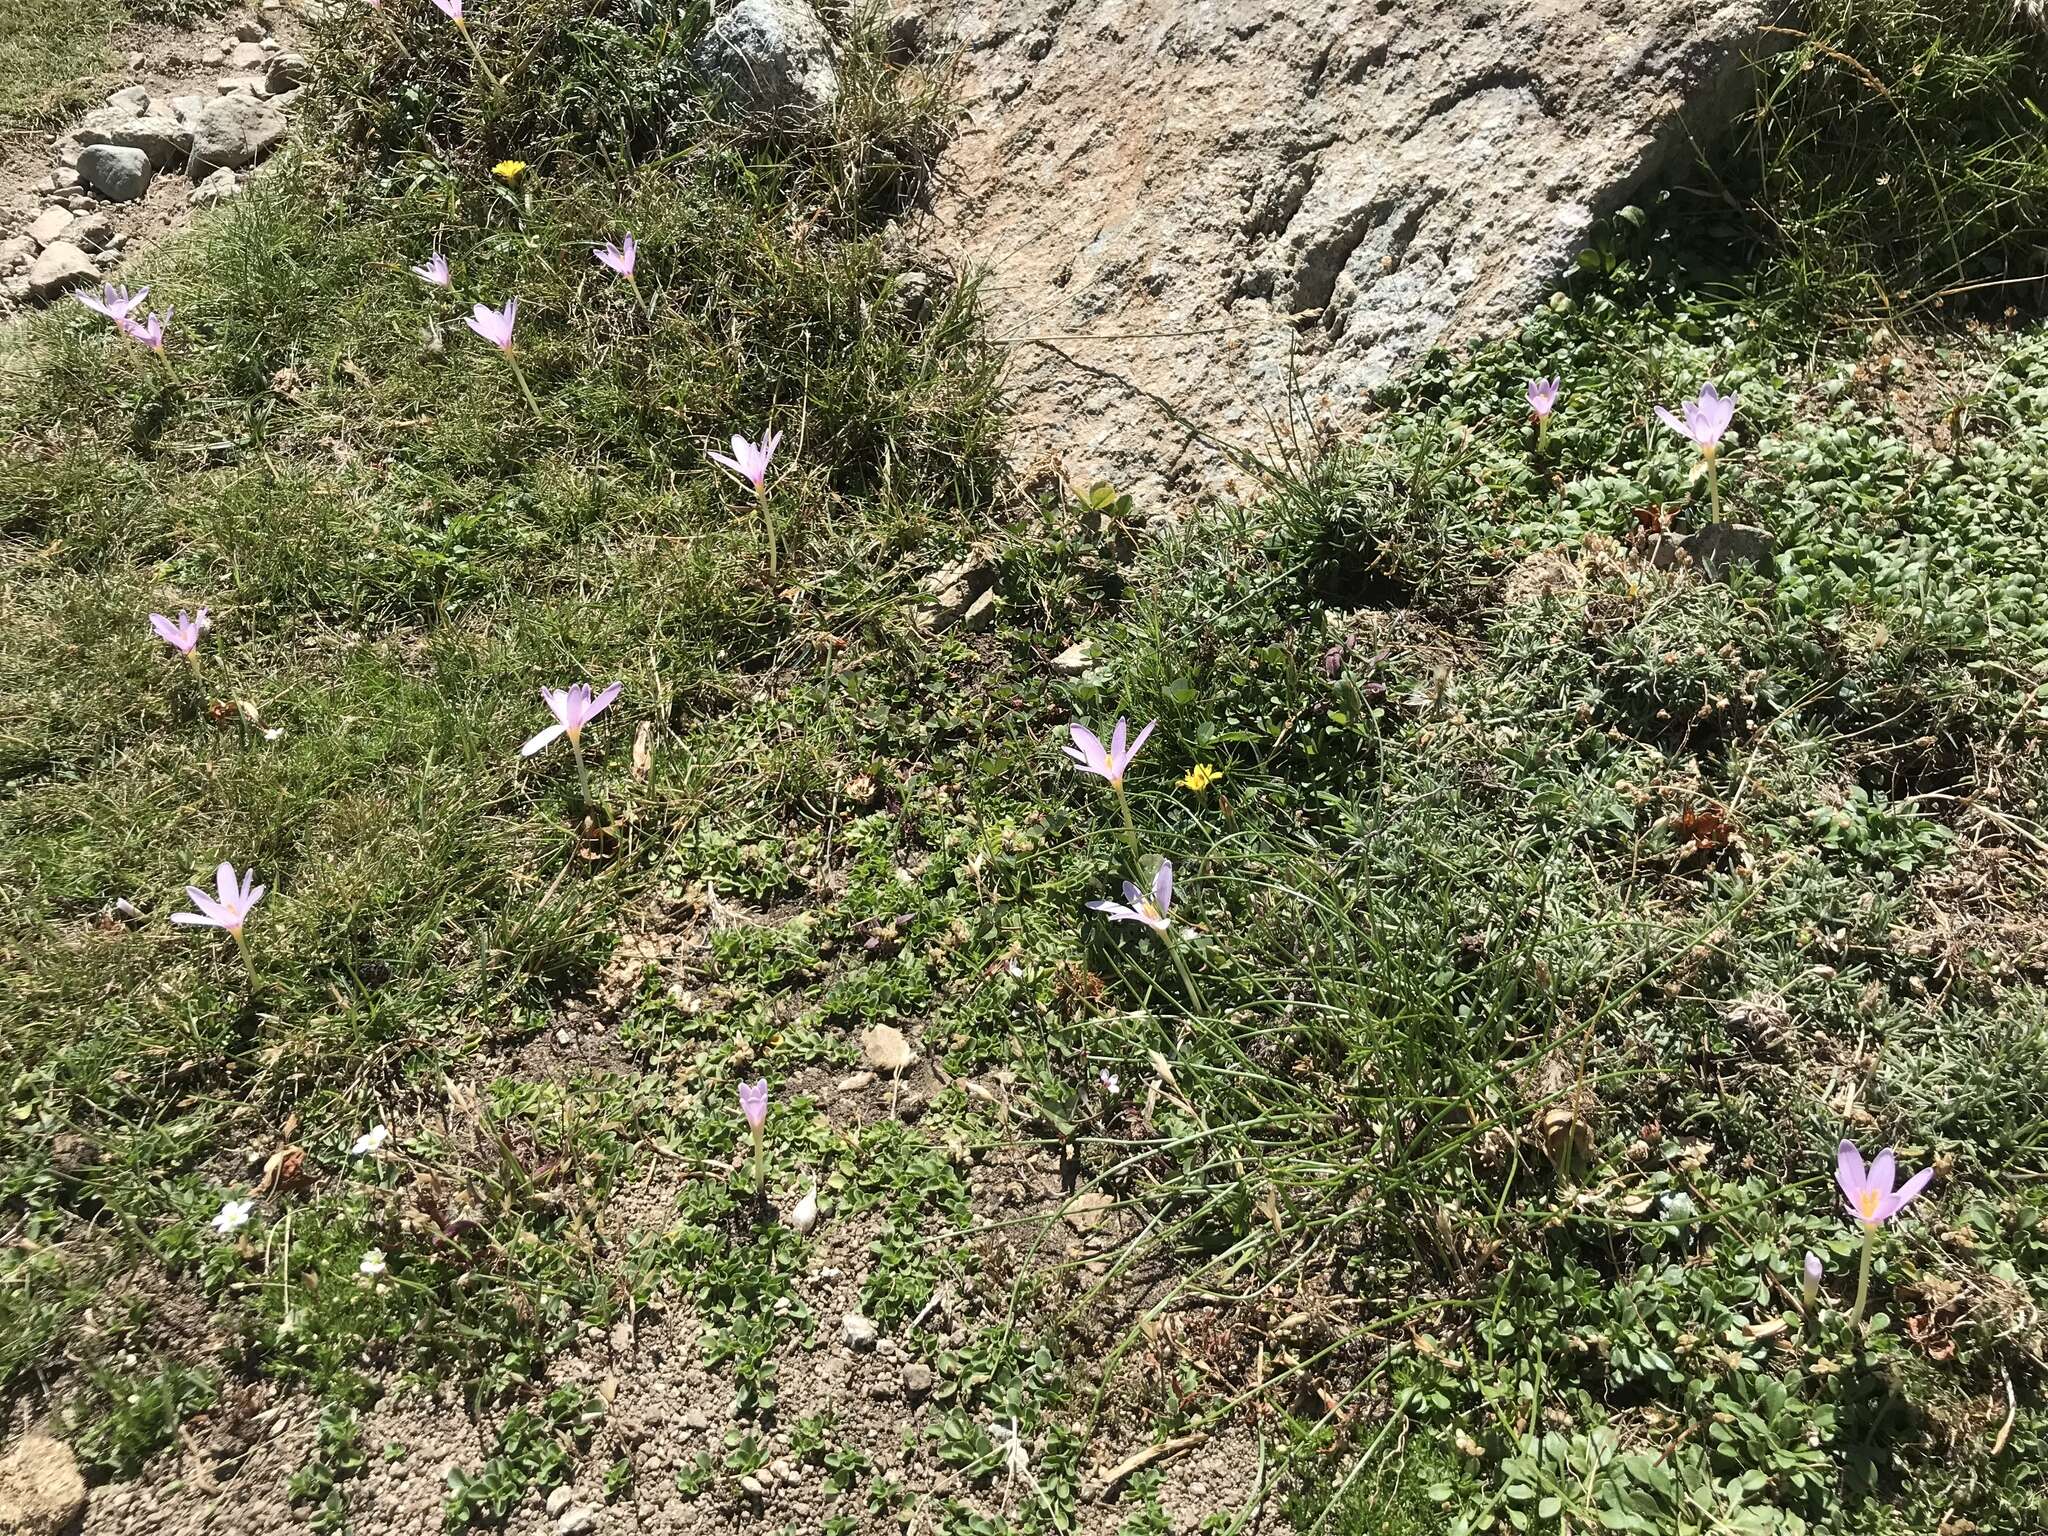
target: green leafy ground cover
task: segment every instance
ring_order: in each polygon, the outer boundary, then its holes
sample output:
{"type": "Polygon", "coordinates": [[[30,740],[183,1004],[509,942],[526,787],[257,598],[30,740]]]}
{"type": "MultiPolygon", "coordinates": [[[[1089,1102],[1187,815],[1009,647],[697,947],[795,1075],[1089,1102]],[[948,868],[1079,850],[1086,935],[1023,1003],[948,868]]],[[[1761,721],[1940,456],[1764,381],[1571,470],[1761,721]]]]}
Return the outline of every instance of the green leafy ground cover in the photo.
{"type": "MultiPolygon", "coordinates": [[[[550,1362],[661,1297],[696,1314],[733,1409],[729,1451],[677,1480],[691,1501],[729,1497],[777,1428],[845,1495],[842,1528],[1095,1529],[1082,1469],[1202,1429],[1251,1433],[1268,1474],[1216,1518],[1322,1530],[1999,1531],[2044,1521],[2043,740],[2048,727],[2048,331],[2027,318],[1936,333],[1840,321],[1781,260],[1701,266],[1696,225],[1676,206],[1620,222],[1572,293],[1506,340],[1389,389],[1377,426],[1266,473],[1244,499],[1159,528],[1111,493],[1014,502],[999,489],[996,379],[969,289],[912,290],[875,237],[934,144],[939,98],[860,33],[841,120],[797,143],[716,128],[685,65],[695,9],[515,6],[482,41],[508,83],[490,87],[434,13],[356,19],[323,82],[332,133],[158,262],[150,303],[176,306],[162,361],[77,309],[26,326],[6,362],[0,872],[3,881],[0,1382],[23,1417],[50,1417],[99,1479],[145,1478],[254,1383],[322,1405],[318,1440],[290,1489],[310,1524],[349,1527],[379,1397],[432,1380],[494,1428],[440,1498],[449,1527],[505,1523],[590,1456],[606,1405],[548,1381],[550,1362]],[[818,1180],[830,1222],[875,1228],[861,1310],[932,1362],[946,1409],[930,1451],[968,1491],[909,1496],[779,1405],[793,1348],[836,1327],[794,1305],[807,1246],[752,1199],[733,1090],[769,1080],[768,1187],[783,1205],[818,1180]],[[1775,536],[1771,568],[1714,582],[1647,558],[1658,531],[1702,516],[1689,448],[1650,416],[1712,379],[1741,402],[1719,480],[1729,513],[1775,536]],[[969,1173],[1021,1157],[1116,1210],[1106,1255],[1021,1261],[990,1243],[969,1173]],[[1842,1136],[1939,1170],[1933,1189],[1879,1239],[1867,1329],[1848,1323],[1859,1241],[1830,1180],[1842,1136]],[[915,1118],[848,1119],[830,1092],[883,1024],[940,1067],[915,1118]],[[588,732],[593,808],[560,748],[522,761],[544,686],[621,680],[623,699],[588,732]],[[921,579],[973,545],[992,563],[1000,620],[980,635],[926,631],[921,579]],[[771,582],[747,495],[704,452],[772,425],[786,434],[769,501],[793,545],[771,582]],[[248,950],[165,921],[225,858],[268,882],[248,950]],[[1069,720],[1161,722],[1129,774],[1130,816],[1059,753],[1069,720]],[[1165,856],[1176,866],[1175,947],[1083,909],[1165,856]],[[513,295],[537,414],[460,314],[513,295]],[[624,1065],[507,1070],[594,1014],[624,1065]],[[188,668],[150,635],[145,615],[209,604],[215,625],[188,668]],[[935,1290],[970,1282],[986,1300],[964,1338],[923,1327],[935,1290]],[[1521,381],[1554,372],[1567,396],[1538,454],[1521,381]],[[638,296],[588,255],[628,228],[643,248],[638,296]],[[661,946],[686,930],[710,956],[678,989],[661,946]],[[1005,1476],[1005,1424],[1029,1447],[1031,1495],[1005,1476]],[[616,1213],[657,1178],[674,1199],[624,1228],[616,1213]],[[406,271],[439,245],[456,273],[446,294],[406,271]],[[1827,1271],[1813,1316],[1799,1306],[1805,1253],[1827,1271]],[[1095,656],[1078,680],[1048,664],[1076,638],[1095,656]],[[453,1082],[472,1134],[445,1130],[453,1082]]],[[[1104,1528],[1161,1530],[1163,1464],[1132,1479],[1104,1528]]],[[[622,1501],[640,1480],[629,1453],[604,1472],[622,1501]]]]}

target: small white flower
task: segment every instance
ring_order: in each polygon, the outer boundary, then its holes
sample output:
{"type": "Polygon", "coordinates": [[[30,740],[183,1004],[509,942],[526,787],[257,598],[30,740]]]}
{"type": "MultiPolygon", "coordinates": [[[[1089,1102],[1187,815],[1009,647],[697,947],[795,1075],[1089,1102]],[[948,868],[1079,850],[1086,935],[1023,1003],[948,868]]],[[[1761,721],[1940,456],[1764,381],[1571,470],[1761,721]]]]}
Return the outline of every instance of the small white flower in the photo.
{"type": "Polygon", "coordinates": [[[362,1156],[373,1155],[379,1151],[389,1139],[389,1128],[382,1124],[378,1124],[356,1139],[351,1148],[351,1156],[362,1156]]]}
{"type": "Polygon", "coordinates": [[[363,1255],[358,1266],[360,1275],[373,1278],[385,1273],[387,1268],[386,1257],[383,1250],[377,1247],[370,1247],[363,1255]]]}
{"type": "Polygon", "coordinates": [[[222,1235],[228,1235],[248,1224],[254,1204],[253,1200],[237,1200],[231,1199],[226,1201],[211,1223],[212,1227],[222,1235]]]}
{"type": "Polygon", "coordinates": [[[1119,1095],[1121,1086],[1119,1077],[1105,1067],[1099,1074],[1099,1082],[1108,1094],[1113,1097],[1119,1095]]]}

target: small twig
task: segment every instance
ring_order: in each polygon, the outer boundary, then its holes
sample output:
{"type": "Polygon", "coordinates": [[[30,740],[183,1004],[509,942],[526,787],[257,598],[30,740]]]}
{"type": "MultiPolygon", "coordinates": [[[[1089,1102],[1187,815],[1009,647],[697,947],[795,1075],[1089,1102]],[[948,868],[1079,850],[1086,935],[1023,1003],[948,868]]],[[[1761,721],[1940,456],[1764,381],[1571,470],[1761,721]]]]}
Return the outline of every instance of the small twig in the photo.
{"type": "Polygon", "coordinates": [[[1158,1443],[1133,1454],[1110,1470],[1105,1476],[1098,1490],[1098,1498],[1105,1499],[1124,1481],[1132,1475],[1157,1461],[1167,1459],[1207,1442],[1209,1435],[1199,1431],[1179,1438],[1158,1443]]]}

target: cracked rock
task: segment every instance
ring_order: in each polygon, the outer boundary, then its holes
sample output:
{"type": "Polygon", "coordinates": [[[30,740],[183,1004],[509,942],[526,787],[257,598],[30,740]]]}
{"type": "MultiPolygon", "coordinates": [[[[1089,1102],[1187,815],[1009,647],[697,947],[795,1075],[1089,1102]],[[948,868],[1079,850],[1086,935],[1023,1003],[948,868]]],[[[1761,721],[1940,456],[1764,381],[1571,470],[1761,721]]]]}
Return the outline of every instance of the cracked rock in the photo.
{"type": "Polygon", "coordinates": [[[715,18],[695,52],[696,65],[725,88],[731,100],[745,110],[777,117],[810,117],[830,107],[839,94],[835,47],[829,33],[807,0],[742,0],[715,18]]]}
{"type": "Polygon", "coordinates": [[[80,152],[77,169],[84,184],[110,201],[125,202],[138,198],[146,191],[154,174],[150,156],[141,149],[107,144],[89,144],[80,152]]]}

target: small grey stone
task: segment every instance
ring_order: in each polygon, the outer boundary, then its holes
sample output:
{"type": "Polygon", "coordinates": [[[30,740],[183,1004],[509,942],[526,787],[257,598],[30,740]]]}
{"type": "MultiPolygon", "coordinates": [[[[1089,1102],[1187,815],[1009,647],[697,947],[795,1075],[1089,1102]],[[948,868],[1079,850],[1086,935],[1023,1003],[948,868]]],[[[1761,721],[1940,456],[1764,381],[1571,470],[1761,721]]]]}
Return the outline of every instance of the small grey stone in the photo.
{"type": "Polygon", "coordinates": [[[998,601],[994,590],[982,592],[961,618],[960,625],[963,632],[973,633],[988,629],[994,623],[998,601]]]}
{"type": "Polygon", "coordinates": [[[65,233],[64,238],[88,251],[97,252],[116,248],[120,242],[111,220],[105,214],[96,212],[74,218],[65,233]]]}
{"type": "Polygon", "coordinates": [[[220,65],[226,57],[225,51],[217,47],[211,47],[202,51],[200,58],[201,67],[211,68],[220,65]]]}
{"type": "Polygon", "coordinates": [[[1748,564],[1764,575],[1770,575],[1775,559],[1776,547],[1774,536],[1761,527],[1729,522],[1710,522],[1685,539],[1683,547],[1702,573],[1713,579],[1722,579],[1735,564],[1748,564]]]}
{"type": "Polygon", "coordinates": [[[1083,675],[1093,663],[1093,650],[1090,642],[1080,641],[1066,648],[1051,663],[1053,670],[1062,676],[1075,677],[1083,675]]]}
{"type": "Polygon", "coordinates": [[[697,67],[726,87],[729,97],[742,108],[775,116],[808,116],[828,108],[840,94],[835,52],[830,36],[807,0],[742,0],[715,19],[694,52],[697,67]]]}
{"type": "Polygon", "coordinates": [[[106,104],[109,109],[124,109],[132,115],[142,112],[149,102],[149,90],[143,85],[134,85],[122,89],[112,94],[108,99],[106,104]]]}
{"type": "Polygon", "coordinates": [[[574,1488],[567,1484],[563,1484],[550,1491],[546,1501],[546,1511],[550,1517],[557,1516],[575,1500],[574,1488]]]}
{"type": "Polygon", "coordinates": [[[188,124],[196,121],[206,104],[206,99],[193,94],[182,94],[171,98],[169,104],[174,115],[188,124]]]}
{"type": "Polygon", "coordinates": [[[11,271],[28,265],[33,259],[37,251],[37,244],[27,235],[20,235],[0,242],[0,271],[11,271]]]}
{"type": "Polygon", "coordinates": [[[922,617],[924,627],[933,631],[945,629],[960,621],[994,581],[995,572],[991,565],[977,554],[944,566],[925,579],[921,587],[930,599],[930,605],[922,617]]]}
{"type": "Polygon", "coordinates": [[[267,62],[267,56],[259,43],[244,42],[236,45],[228,55],[229,68],[239,71],[255,71],[263,69],[267,62]]]}
{"type": "Polygon", "coordinates": [[[212,207],[229,200],[240,194],[240,183],[234,171],[223,167],[208,174],[192,191],[189,200],[193,207],[212,207]]]}
{"type": "Polygon", "coordinates": [[[253,19],[247,19],[238,24],[235,35],[238,40],[245,43],[260,43],[266,35],[267,29],[259,22],[253,19]]]}
{"type": "Polygon", "coordinates": [[[902,1385],[905,1396],[912,1401],[920,1400],[929,1394],[933,1385],[933,1376],[929,1367],[919,1361],[905,1365],[902,1375],[902,1385]]]}
{"type": "Polygon", "coordinates": [[[577,1505],[562,1512],[556,1523],[556,1529],[560,1536],[577,1536],[592,1529],[596,1520],[594,1512],[586,1506],[577,1505]]]}
{"type": "Polygon", "coordinates": [[[764,1492],[764,1486],[758,1478],[750,1473],[740,1478],[740,1485],[743,1490],[755,1498],[760,1498],[764,1492]]]}
{"type": "Polygon", "coordinates": [[[140,52],[131,52],[127,59],[127,68],[132,72],[141,70],[146,63],[145,55],[140,52]]]}
{"type": "Polygon", "coordinates": [[[172,115],[152,114],[137,117],[120,126],[81,128],[79,136],[84,145],[104,144],[141,150],[148,155],[153,170],[160,170],[183,161],[190,153],[193,132],[190,124],[172,115]]]}
{"type": "Polygon", "coordinates": [[[28,276],[28,296],[38,301],[47,301],[98,279],[98,270],[84,251],[64,241],[57,241],[46,247],[31,266],[28,276]]]}
{"type": "Polygon", "coordinates": [[[281,53],[271,60],[265,78],[266,90],[273,96],[282,95],[306,83],[310,73],[308,61],[301,55],[294,53],[281,53]]]}
{"type": "Polygon", "coordinates": [[[83,182],[111,201],[120,202],[132,201],[146,192],[154,173],[150,156],[139,148],[92,143],[80,152],[78,170],[83,182]]]}
{"type": "Polygon", "coordinates": [[[74,217],[68,210],[61,207],[51,207],[43,210],[29,228],[28,236],[39,250],[62,237],[67,229],[74,221],[74,217]]]}
{"type": "Polygon", "coordinates": [[[871,1349],[879,1336],[876,1325],[857,1312],[850,1312],[844,1315],[842,1326],[842,1336],[846,1344],[857,1350],[871,1349]]]}
{"type": "Polygon", "coordinates": [[[709,1418],[701,1409],[691,1408],[682,1413],[680,1421],[685,1430],[701,1431],[709,1427],[709,1418]]]}
{"type": "Polygon", "coordinates": [[[51,191],[65,191],[76,188],[79,184],[79,177],[74,167],[61,166],[52,170],[46,180],[51,191]]]}
{"type": "Polygon", "coordinates": [[[206,106],[196,123],[187,174],[198,181],[218,167],[239,168],[255,163],[271,150],[287,134],[289,124],[283,114],[274,107],[249,95],[235,94],[220,97],[206,106]]]}

